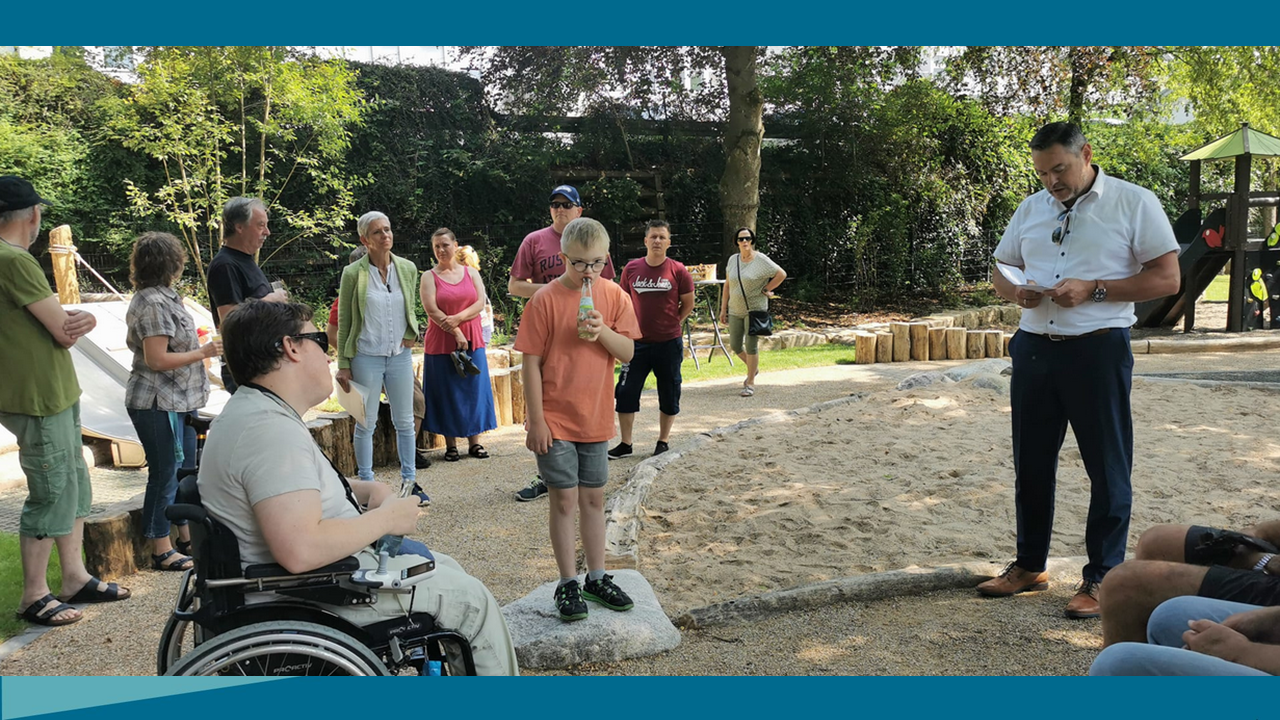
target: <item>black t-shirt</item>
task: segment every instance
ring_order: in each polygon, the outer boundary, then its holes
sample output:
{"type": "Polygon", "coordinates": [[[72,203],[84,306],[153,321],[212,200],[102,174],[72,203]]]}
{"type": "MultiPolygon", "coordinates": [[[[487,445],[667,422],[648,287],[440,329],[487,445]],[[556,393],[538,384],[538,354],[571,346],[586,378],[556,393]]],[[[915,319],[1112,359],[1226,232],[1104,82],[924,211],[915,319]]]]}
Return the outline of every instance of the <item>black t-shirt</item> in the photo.
{"type": "Polygon", "coordinates": [[[237,305],[251,298],[261,298],[273,292],[273,288],[260,268],[254,261],[254,256],[224,245],[210,262],[207,269],[208,288],[215,326],[220,327],[218,307],[224,305],[237,305]]]}

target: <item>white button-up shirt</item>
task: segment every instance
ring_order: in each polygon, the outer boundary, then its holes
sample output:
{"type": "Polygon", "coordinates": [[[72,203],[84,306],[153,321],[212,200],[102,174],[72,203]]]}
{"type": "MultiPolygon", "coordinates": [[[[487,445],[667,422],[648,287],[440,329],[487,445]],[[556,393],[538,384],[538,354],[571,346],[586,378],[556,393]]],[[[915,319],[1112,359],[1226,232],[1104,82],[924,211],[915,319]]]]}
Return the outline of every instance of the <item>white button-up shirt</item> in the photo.
{"type": "MultiPolygon", "coordinates": [[[[1026,277],[1035,284],[1051,287],[1068,278],[1105,281],[1130,277],[1141,271],[1143,264],[1179,248],[1171,225],[1155,195],[1145,188],[1108,176],[1094,164],[1097,176],[1090,190],[1078,198],[1070,210],[1044,189],[1021,202],[994,253],[997,262],[1023,267],[1026,277]],[[1052,242],[1053,231],[1066,223],[1068,229],[1060,245],[1052,242]],[[1066,213],[1070,223],[1059,219],[1066,213]]],[[[1023,309],[1019,328],[1036,334],[1079,335],[1105,328],[1128,328],[1136,322],[1133,302],[1086,302],[1073,308],[1062,308],[1045,296],[1037,307],[1023,309]]]]}
{"type": "Polygon", "coordinates": [[[396,273],[395,263],[391,262],[388,268],[387,281],[383,281],[380,269],[369,263],[369,279],[366,295],[366,303],[361,334],[357,341],[357,353],[368,356],[393,357],[405,350],[402,341],[408,328],[408,323],[405,313],[405,298],[396,273]]]}

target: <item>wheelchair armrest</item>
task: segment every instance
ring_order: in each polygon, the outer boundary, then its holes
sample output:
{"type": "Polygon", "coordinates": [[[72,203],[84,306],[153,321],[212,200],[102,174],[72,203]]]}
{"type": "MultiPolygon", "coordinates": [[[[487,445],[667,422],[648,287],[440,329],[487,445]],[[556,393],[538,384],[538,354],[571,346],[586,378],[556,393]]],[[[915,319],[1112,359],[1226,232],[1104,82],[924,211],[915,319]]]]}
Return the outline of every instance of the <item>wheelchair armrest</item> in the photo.
{"type": "Polygon", "coordinates": [[[267,578],[334,573],[349,574],[359,569],[360,565],[358,558],[352,556],[322,567],[302,573],[292,573],[279,564],[271,563],[253,564],[244,569],[244,578],[250,580],[267,578]]]}
{"type": "Polygon", "coordinates": [[[179,468],[176,472],[176,478],[180,481],[188,477],[198,475],[198,468],[179,468]]]}
{"type": "Polygon", "coordinates": [[[165,516],[168,521],[175,523],[189,522],[196,523],[204,523],[207,517],[207,513],[203,507],[196,505],[181,503],[176,503],[169,506],[165,509],[165,516]]]}

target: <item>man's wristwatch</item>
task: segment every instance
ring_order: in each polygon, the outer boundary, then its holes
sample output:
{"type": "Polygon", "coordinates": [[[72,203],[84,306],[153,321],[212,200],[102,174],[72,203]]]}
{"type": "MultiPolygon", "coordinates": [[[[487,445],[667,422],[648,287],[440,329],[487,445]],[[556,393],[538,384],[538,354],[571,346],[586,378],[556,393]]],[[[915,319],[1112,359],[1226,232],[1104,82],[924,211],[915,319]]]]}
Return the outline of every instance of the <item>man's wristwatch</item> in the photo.
{"type": "Polygon", "coordinates": [[[1104,302],[1107,298],[1107,289],[1101,280],[1095,280],[1095,288],[1090,295],[1093,302],[1104,302]]]}

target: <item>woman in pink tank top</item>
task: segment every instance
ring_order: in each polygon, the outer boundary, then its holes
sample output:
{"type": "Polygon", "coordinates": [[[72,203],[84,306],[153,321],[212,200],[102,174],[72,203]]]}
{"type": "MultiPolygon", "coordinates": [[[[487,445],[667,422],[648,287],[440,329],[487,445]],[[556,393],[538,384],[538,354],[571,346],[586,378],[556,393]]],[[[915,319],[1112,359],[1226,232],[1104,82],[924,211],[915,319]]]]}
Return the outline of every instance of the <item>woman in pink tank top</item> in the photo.
{"type": "Polygon", "coordinates": [[[452,231],[442,227],[432,235],[432,247],[437,265],[421,276],[420,295],[429,320],[424,343],[423,388],[426,405],[422,428],[446,438],[445,461],[456,461],[462,458],[457,448],[457,438],[468,438],[468,456],[482,459],[490,456],[478,440],[481,434],[497,427],[480,317],[486,298],[485,288],[478,271],[459,262],[457,241],[452,231]]]}

